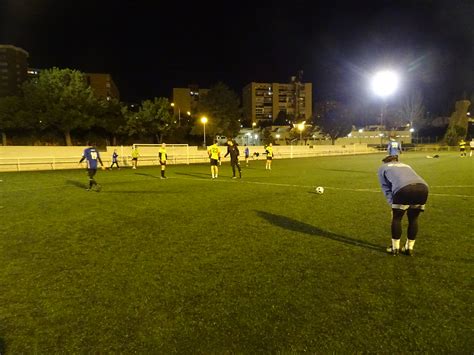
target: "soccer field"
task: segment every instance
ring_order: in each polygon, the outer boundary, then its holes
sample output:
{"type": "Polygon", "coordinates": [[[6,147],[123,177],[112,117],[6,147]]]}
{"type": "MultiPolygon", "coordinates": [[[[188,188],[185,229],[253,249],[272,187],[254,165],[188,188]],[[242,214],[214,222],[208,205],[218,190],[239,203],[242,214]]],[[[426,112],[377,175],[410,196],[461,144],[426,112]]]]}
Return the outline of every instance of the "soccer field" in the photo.
{"type": "Polygon", "coordinates": [[[420,227],[414,257],[389,255],[384,252],[390,241],[390,209],[380,190],[376,173],[383,155],[324,157],[273,161],[272,171],[265,170],[265,160],[251,161],[249,167],[243,165],[243,179],[232,180],[229,161],[222,163],[218,180],[211,180],[209,165],[167,166],[168,180],[160,180],[159,166],[98,172],[96,178],[103,191],[86,192],[87,176],[85,170],[9,173],[0,173],[0,210],[2,217],[0,228],[0,344],[0,353],[69,353],[73,352],[202,353],[352,352],[401,353],[418,351],[432,353],[472,353],[474,346],[472,309],[474,188],[474,158],[460,158],[457,153],[443,153],[439,159],[427,159],[424,154],[410,153],[401,155],[401,160],[412,166],[431,186],[425,214],[420,215],[420,227]],[[325,194],[315,194],[315,186],[325,186],[325,194]]]}

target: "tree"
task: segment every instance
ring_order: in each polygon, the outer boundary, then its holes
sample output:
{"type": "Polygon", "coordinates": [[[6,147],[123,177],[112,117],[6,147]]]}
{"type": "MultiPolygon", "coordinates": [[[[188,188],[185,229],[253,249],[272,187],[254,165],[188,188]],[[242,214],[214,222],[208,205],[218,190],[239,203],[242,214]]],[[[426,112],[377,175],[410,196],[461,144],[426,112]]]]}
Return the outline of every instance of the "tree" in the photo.
{"type": "Polygon", "coordinates": [[[210,89],[208,93],[202,96],[199,102],[197,110],[198,114],[198,119],[192,131],[194,135],[203,135],[203,125],[200,121],[200,117],[205,116],[209,119],[206,125],[206,133],[212,136],[219,134],[231,137],[236,136],[240,129],[240,100],[237,94],[232,91],[229,87],[222,83],[218,83],[210,89]]]}
{"type": "Polygon", "coordinates": [[[168,133],[175,128],[174,119],[170,109],[170,104],[167,98],[155,98],[152,100],[146,100],[142,102],[138,112],[129,112],[128,114],[127,127],[130,135],[137,134],[152,134],[156,139],[157,143],[161,143],[164,135],[168,133]]]}
{"type": "Polygon", "coordinates": [[[20,119],[20,115],[19,115],[21,104],[21,99],[16,96],[9,96],[5,97],[0,97],[0,131],[2,135],[2,145],[7,146],[7,133],[11,130],[25,127],[27,125],[26,121],[20,119]]]}
{"type": "Polygon", "coordinates": [[[115,99],[110,100],[98,100],[97,103],[98,105],[96,117],[96,126],[103,128],[112,136],[112,145],[117,146],[117,135],[125,133],[127,121],[125,115],[126,110],[119,101],[115,99]]]}
{"type": "Polygon", "coordinates": [[[453,146],[458,144],[461,139],[466,139],[467,132],[468,128],[468,117],[467,113],[471,102],[468,100],[460,100],[455,102],[455,111],[451,115],[446,133],[444,139],[447,144],[453,146]]]}
{"type": "Polygon", "coordinates": [[[262,139],[265,145],[267,145],[271,143],[273,144],[274,143],[274,139],[271,133],[271,128],[269,127],[264,129],[263,130],[263,135],[262,139]]]}
{"type": "Polygon", "coordinates": [[[72,145],[71,131],[81,128],[86,129],[90,127],[93,122],[92,111],[95,101],[92,90],[87,84],[82,73],[76,70],[52,68],[54,69],[44,70],[40,72],[39,77],[35,80],[25,82],[22,87],[26,104],[29,110],[29,114],[37,120],[42,122],[45,127],[53,127],[59,129],[64,135],[65,141],[68,146],[72,145]]]}
{"type": "Polygon", "coordinates": [[[404,99],[401,106],[400,112],[402,117],[405,121],[409,121],[411,127],[415,126],[418,129],[424,126],[423,122],[424,110],[423,99],[422,95],[420,91],[415,91],[408,94],[404,99]]]}
{"type": "Polygon", "coordinates": [[[350,111],[345,107],[340,104],[332,108],[323,116],[317,119],[316,122],[320,128],[323,134],[327,135],[331,138],[333,146],[337,138],[343,137],[347,135],[351,131],[352,127],[352,115],[350,111]]]}

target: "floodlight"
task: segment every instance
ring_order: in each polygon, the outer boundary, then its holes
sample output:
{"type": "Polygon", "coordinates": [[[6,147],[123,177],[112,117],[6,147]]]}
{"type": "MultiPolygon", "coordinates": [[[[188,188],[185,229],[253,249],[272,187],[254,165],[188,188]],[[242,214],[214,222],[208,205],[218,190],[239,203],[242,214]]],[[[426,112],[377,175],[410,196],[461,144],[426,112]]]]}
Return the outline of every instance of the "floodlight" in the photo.
{"type": "Polygon", "coordinates": [[[383,98],[391,95],[397,90],[399,82],[399,78],[397,74],[392,71],[387,70],[385,71],[381,71],[375,74],[372,80],[372,89],[375,94],[383,98]]]}

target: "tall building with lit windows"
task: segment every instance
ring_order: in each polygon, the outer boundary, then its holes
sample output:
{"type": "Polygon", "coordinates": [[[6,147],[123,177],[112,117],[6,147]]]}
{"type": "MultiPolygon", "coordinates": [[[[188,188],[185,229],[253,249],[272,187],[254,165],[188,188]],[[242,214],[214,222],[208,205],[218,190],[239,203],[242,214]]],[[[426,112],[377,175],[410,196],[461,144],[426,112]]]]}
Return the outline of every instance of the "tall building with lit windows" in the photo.
{"type": "Polygon", "coordinates": [[[16,47],[12,45],[0,45],[0,97],[14,95],[18,94],[21,85],[27,78],[27,71],[28,65],[27,60],[29,56],[28,52],[21,48],[16,47]]]}
{"type": "Polygon", "coordinates": [[[108,100],[115,99],[120,100],[120,96],[119,91],[110,74],[104,73],[85,73],[84,76],[88,85],[91,87],[96,97],[108,100]]]}
{"type": "Polygon", "coordinates": [[[199,88],[199,85],[190,85],[186,88],[173,88],[172,99],[173,107],[175,115],[181,114],[183,115],[189,112],[192,114],[194,113],[201,97],[209,92],[209,89],[199,88]]]}
{"type": "Polygon", "coordinates": [[[304,83],[292,77],[290,83],[265,83],[251,82],[243,88],[243,109],[244,121],[248,123],[255,123],[259,126],[267,126],[272,125],[280,118],[297,121],[309,121],[312,116],[312,83],[304,83]]]}

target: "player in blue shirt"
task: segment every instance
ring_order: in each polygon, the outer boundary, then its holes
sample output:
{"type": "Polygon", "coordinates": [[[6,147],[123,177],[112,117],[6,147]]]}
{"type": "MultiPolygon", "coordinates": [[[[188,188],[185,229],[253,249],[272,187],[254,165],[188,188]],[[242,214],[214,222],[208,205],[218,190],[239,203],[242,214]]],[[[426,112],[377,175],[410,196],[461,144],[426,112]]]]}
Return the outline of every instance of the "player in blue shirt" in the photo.
{"type": "Polygon", "coordinates": [[[400,248],[400,240],[402,232],[402,219],[406,210],[408,219],[407,240],[402,250],[405,254],[412,256],[416,237],[418,230],[418,216],[425,208],[425,204],[428,197],[428,185],[411,167],[405,164],[398,162],[398,156],[388,156],[381,160],[385,163],[378,169],[378,178],[383,192],[388,202],[392,209],[392,218],[391,225],[392,243],[386,250],[393,255],[398,255],[400,248]]]}
{"type": "Polygon", "coordinates": [[[395,140],[395,138],[391,137],[387,147],[387,151],[388,155],[393,156],[398,156],[400,153],[401,155],[402,148],[401,143],[395,140]]]}
{"type": "Polygon", "coordinates": [[[245,151],[244,149],[245,158],[246,166],[250,165],[249,164],[249,159],[250,153],[249,149],[247,145],[245,145],[245,151]]]}
{"type": "Polygon", "coordinates": [[[118,163],[118,156],[119,156],[116,149],[115,148],[112,156],[112,163],[109,169],[112,170],[112,169],[115,164],[120,171],[120,167],[118,163]]]}
{"type": "Polygon", "coordinates": [[[101,189],[101,186],[95,181],[94,177],[97,171],[99,161],[103,170],[104,166],[99,153],[94,144],[90,147],[85,149],[83,153],[82,157],[79,163],[81,163],[86,160],[89,179],[89,188],[86,190],[89,191],[95,189],[98,193],[101,189]]]}

